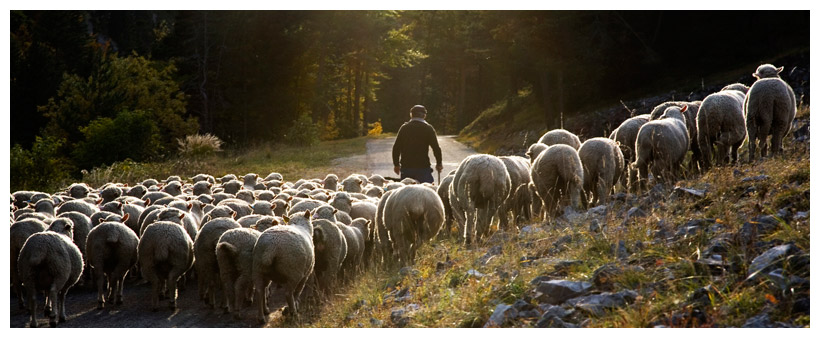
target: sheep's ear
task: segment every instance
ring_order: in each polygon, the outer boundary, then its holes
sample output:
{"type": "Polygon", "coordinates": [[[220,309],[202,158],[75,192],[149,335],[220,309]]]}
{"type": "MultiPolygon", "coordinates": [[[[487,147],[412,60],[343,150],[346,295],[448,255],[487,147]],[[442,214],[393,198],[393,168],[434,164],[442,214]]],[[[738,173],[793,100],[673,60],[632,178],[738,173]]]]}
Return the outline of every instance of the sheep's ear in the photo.
{"type": "Polygon", "coordinates": [[[684,105],[681,109],[680,112],[683,113],[687,111],[688,109],[688,105],[684,105]]]}
{"type": "Polygon", "coordinates": [[[306,210],[304,214],[304,217],[308,219],[310,219],[310,210],[306,210]]]}
{"type": "Polygon", "coordinates": [[[233,211],[231,212],[232,218],[236,218],[237,214],[237,212],[235,211],[233,211]]]}
{"type": "Polygon", "coordinates": [[[190,211],[192,209],[193,205],[192,203],[188,203],[187,205],[187,209],[190,211]]]}
{"type": "Polygon", "coordinates": [[[126,222],[129,218],[130,214],[126,213],[125,214],[122,218],[121,223],[122,223],[126,222]]]}
{"type": "Polygon", "coordinates": [[[285,216],[284,214],[283,219],[286,223],[290,223],[290,219],[286,214],[285,216]]]}
{"type": "Polygon", "coordinates": [[[333,211],[334,216],[338,211],[338,209],[334,208],[333,211]]]}
{"type": "Polygon", "coordinates": [[[755,79],[760,79],[759,75],[756,73],[752,73],[753,77],[757,78],[755,79]]]}
{"type": "Polygon", "coordinates": [[[126,183],[125,182],[124,187],[129,187],[128,183],[126,183]]]}
{"type": "Polygon", "coordinates": [[[146,198],[145,205],[146,207],[150,206],[152,201],[151,200],[149,197],[147,200],[146,198]]]}
{"type": "Polygon", "coordinates": [[[292,201],[293,199],[292,195],[291,197],[290,195],[287,199],[288,202],[292,201]]]}
{"type": "Polygon", "coordinates": [[[35,203],[27,202],[26,202],[28,205],[28,207],[33,208],[35,207],[35,203]]]}
{"type": "Polygon", "coordinates": [[[64,225],[64,230],[67,231],[71,231],[73,228],[73,223],[69,222],[66,222],[65,227],[64,225]]]}
{"type": "Polygon", "coordinates": [[[96,204],[100,205],[102,203],[103,199],[101,197],[100,199],[96,201],[96,204]]]}
{"type": "Polygon", "coordinates": [[[212,183],[208,182],[208,188],[211,188],[212,187],[212,183]]]}
{"type": "Polygon", "coordinates": [[[784,68],[782,65],[781,67],[780,67],[776,69],[778,74],[781,73],[784,68]]]}
{"type": "Polygon", "coordinates": [[[273,225],[279,225],[279,221],[277,219],[273,219],[272,224],[273,225]]]}
{"type": "Polygon", "coordinates": [[[185,217],[185,214],[180,214],[179,217],[180,221],[181,220],[185,217]]]}
{"type": "Polygon", "coordinates": [[[258,230],[258,226],[255,224],[251,225],[249,228],[251,229],[258,230]]]}

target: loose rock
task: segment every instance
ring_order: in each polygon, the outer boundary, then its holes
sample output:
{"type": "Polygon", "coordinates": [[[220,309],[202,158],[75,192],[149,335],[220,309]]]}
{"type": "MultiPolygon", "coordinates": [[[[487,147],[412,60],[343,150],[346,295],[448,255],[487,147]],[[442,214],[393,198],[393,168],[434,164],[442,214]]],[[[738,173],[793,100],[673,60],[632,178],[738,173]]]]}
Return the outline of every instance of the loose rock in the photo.
{"type": "Polygon", "coordinates": [[[556,304],[560,304],[569,299],[574,298],[587,293],[592,288],[592,284],[585,282],[577,282],[565,280],[550,280],[552,281],[540,282],[536,289],[535,298],[537,300],[541,303],[556,304]]]}

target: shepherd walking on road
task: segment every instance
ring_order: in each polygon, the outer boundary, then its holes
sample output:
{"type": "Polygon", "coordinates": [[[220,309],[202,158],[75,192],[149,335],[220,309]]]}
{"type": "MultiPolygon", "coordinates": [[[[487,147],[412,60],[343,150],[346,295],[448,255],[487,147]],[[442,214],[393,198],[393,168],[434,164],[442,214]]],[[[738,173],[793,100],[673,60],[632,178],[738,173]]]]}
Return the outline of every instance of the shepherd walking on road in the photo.
{"type": "Polygon", "coordinates": [[[400,174],[401,179],[409,177],[423,183],[433,183],[433,170],[428,155],[428,147],[432,148],[437,163],[435,168],[439,173],[443,170],[441,149],[438,143],[436,131],[425,119],[427,112],[425,106],[417,105],[410,109],[410,121],[404,123],[399,130],[392,151],[394,170],[395,174],[400,174]]]}

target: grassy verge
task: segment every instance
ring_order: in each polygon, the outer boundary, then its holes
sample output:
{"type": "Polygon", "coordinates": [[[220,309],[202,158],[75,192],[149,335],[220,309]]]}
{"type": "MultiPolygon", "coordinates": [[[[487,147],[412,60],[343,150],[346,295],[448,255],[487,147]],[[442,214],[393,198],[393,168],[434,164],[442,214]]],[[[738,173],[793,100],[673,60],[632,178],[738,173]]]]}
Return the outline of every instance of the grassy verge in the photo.
{"type": "MultiPolygon", "coordinates": [[[[536,220],[527,224],[534,232],[499,231],[471,250],[449,238],[431,241],[421,248],[410,273],[399,274],[398,268],[372,269],[357,277],[353,282],[338,288],[340,292],[312,310],[298,326],[312,327],[480,327],[486,323],[498,304],[512,304],[521,299],[538,305],[531,281],[539,276],[594,283],[595,271],[606,265],[616,266],[618,271],[607,282],[595,287],[594,292],[635,290],[639,297],[625,306],[608,310],[601,315],[589,315],[577,310],[564,320],[586,327],[650,327],[660,325],[675,327],[739,327],[752,317],[767,313],[772,323],[779,322],[808,327],[811,317],[799,310],[798,302],[808,299],[807,285],[783,288],[773,279],[747,280],[750,262],[766,250],[776,245],[792,243],[808,258],[810,253],[810,217],[787,219],[778,216],[774,229],[758,235],[752,244],[737,240],[745,228],[756,224],[755,218],[785,210],[792,215],[809,210],[810,177],[807,142],[797,143],[788,134],[783,155],[737,166],[715,168],[704,174],[677,182],[679,186],[707,191],[703,198],[673,192],[669,186],[658,197],[628,196],[608,203],[606,215],[596,219],[603,227],[601,231],[590,230],[592,220],[588,214],[576,220],[536,220]],[[713,269],[703,264],[707,249],[719,238],[729,239],[719,261],[725,268],[713,269]],[[703,219],[710,220],[691,234],[676,235],[689,221],[703,219]],[[625,221],[627,209],[639,207],[646,215],[625,221]],[[500,249],[501,253],[486,261],[485,254],[500,249]],[[621,257],[616,249],[622,241],[626,251],[621,257]]],[[[808,283],[808,268],[786,265],[784,275],[802,278],[808,283]]],[[[539,318],[519,318],[503,325],[515,327],[534,327],[539,318]]],[[[808,120],[808,107],[801,107],[797,119],[808,120]]],[[[271,326],[290,326],[294,323],[274,322],[271,326]]]]}
{"type": "Polygon", "coordinates": [[[239,175],[254,173],[264,176],[272,172],[280,172],[286,180],[296,180],[300,178],[322,178],[329,173],[335,173],[341,177],[347,176],[358,168],[337,167],[332,160],[339,158],[365,154],[367,137],[360,137],[352,139],[325,141],[310,147],[305,147],[276,144],[266,144],[243,149],[234,149],[209,157],[195,160],[182,158],[177,158],[161,162],[139,163],[128,161],[118,162],[106,167],[96,168],[89,172],[84,172],[82,181],[96,187],[109,182],[119,182],[131,184],[138,183],[147,178],[164,179],[172,175],[191,177],[199,173],[205,173],[218,177],[231,173],[239,175]]]}

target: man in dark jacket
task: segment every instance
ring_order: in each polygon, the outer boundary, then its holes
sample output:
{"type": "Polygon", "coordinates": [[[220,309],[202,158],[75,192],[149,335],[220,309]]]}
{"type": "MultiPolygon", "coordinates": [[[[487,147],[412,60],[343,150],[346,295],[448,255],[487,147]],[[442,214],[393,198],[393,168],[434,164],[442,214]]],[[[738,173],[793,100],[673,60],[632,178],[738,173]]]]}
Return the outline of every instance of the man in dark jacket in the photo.
{"type": "Polygon", "coordinates": [[[417,105],[411,108],[410,113],[411,119],[400,127],[394,144],[392,149],[392,153],[394,168],[394,172],[401,175],[401,179],[409,177],[421,182],[433,183],[432,167],[430,169],[430,161],[428,155],[428,147],[432,148],[436,161],[436,171],[441,172],[443,168],[441,150],[437,141],[436,131],[425,119],[427,112],[425,106],[417,105]]]}

